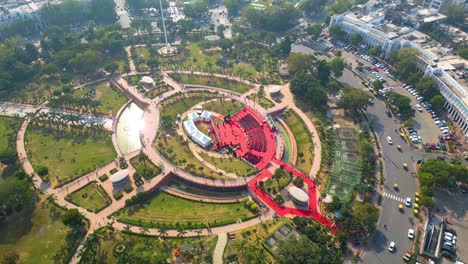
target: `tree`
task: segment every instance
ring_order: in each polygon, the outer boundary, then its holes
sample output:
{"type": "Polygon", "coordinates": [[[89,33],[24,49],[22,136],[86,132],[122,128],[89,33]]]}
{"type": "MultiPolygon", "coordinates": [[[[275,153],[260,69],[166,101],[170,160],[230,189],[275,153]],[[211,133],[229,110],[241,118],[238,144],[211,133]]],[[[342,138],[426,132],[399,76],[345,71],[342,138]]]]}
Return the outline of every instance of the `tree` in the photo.
{"type": "Polygon", "coordinates": [[[329,28],[329,30],[330,36],[334,39],[340,40],[344,40],[346,37],[346,33],[342,30],[340,26],[336,25],[334,25],[329,28]]]}
{"type": "Polygon", "coordinates": [[[102,64],[103,60],[103,55],[98,51],[90,49],[87,50],[81,53],[77,53],[75,57],[69,61],[70,65],[76,70],[83,73],[90,73],[96,71],[97,68],[102,64]]]}
{"type": "Polygon", "coordinates": [[[337,57],[336,57],[332,59],[329,64],[330,65],[330,69],[336,79],[342,76],[345,66],[344,62],[341,58],[337,57]]]}
{"type": "Polygon", "coordinates": [[[15,264],[19,262],[20,257],[18,253],[14,251],[11,251],[5,255],[1,261],[1,264],[15,264]]]}
{"type": "Polygon", "coordinates": [[[36,172],[39,176],[43,177],[47,175],[49,171],[48,172],[48,168],[45,166],[38,166],[36,170],[36,172]]]}
{"type": "Polygon", "coordinates": [[[64,224],[73,228],[76,227],[83,225],[83,221],[84,217],[77,209],[68,209],[62,216],[62,221],[64,224]]]}
{"type": "Polygon", "coordinates": [[[265,6],[265,10],[256,10],[253,6],[249,5],[243,8],[241,12],[241,16],[247,20],[253,27],[275,32],[283,32],[292,28],[296,25],[300,15],[299,11],[290,3],[285,2],[280,5],[265,6]]]}
{"type": "Polygon", "coordinates": [[[434,184],[434,178],[432,174],[431,173],[423,172],[418,174],[419,181],[421,185],[426,186],[432,188],[434,184]]]}
{"type": "Polygon", "coordinates": [[[184,13],[188,18],[195,19],[200,19],[204,17],[207,13],[209,9],[208,2],[205,0],[201,0],[199,1],[195,1],[187,3],[184,7],[184,13]]]}
{"type": "Polygon", "coordinates": [[[417,59],[416,55],[418,55],[419,51],[411,47],[405,47],[391,53],[390,56],[390,61],[394,64],[396,69],[398,69],[397,74],[403,79],[411,83],[409,80],[411,76],[418,74],[417,59]]]}
{"type": "Polygon", "coordinates": [[[157,58],[152,57],[147,60],[147,64],[150,68],[155,69],[159,67],[159,62],[157,58]]]}
{"type": "Polygon", "coordinates": [[[458,50],[457,54],[463,58],[466,59],[468,59],[468,48],[464,48],[459,50],[458,50]]]}
{"type": "Polygon", "coordinates": [[[438,94],[439,94],[439,92],[437,84],[429,77],[422,77],[416,85],[416,90],[421,93],[422,96],[426,98],[431,98],[438,94]]]}
{"type": "Polygon", "coordinates": [[[335,212],[336,210],[340,210],[342,206],[342,203],[338,196],[333,196],[332,198],[332,202],[331,202],[326,205],[327,209],[331,212],[335,212]]]}
{"type": "Polygon", "coordinates": [[[380,46],[376,46],[372,48],[371,48],[366,51],[367,55],[372,56],[380,56],[382,53],[382,47],[380,46]]]}
{"type": "Polygon", "coordinates": [[[343,93],[341,97],[338,102],[338,106],[343,108],[352,112],[356,112],[359,110],[365,109],[369,104],[369,99],[372,97],[364,91],[356,88],[350,87],[346,87],[344,88],[343,89],[343,93]]]}
{"type": "Polygon", "coordinates": [[[289,37],[287,37],[282,41],[280,43],[280,53],[281,55],[286,57],[287,56],[290,54],[292,42],[289,37]]]}
{"type": "Polygon", "coordinates": [[[413,110],[411,106],[411,100],[409,97],[393,92],[387,92],[386,94],[391,103],[396,107],[401,114],[406,115],[407,115],[413,112],[413,110]]]}
{"type": "Polygon", "coordinates": [[[117,62],[113,61],[108,63],[104,66],[104,68],[107,72],[114,73],[118,70],[119,66],[119,64],[117,62]]]}
{"type": "Polygon", "coordinates": [[[91,0],[90,5],[90,14],[94,19],[97,22],[107,23],[111,23],[115,22],[116,18],[115,8],[115,4],[113,0],[91,0]]]}
{"type": "Polygon", "coordinates": [[[463,6],[453,5],[448,5],[446,9],[447,17],[447,22],[451,24],[455,25],[459,23],[462,23],[464,19],[464,11],[463,6]]]}
{"type": "Polygon", "coordinates": [[[373,206],[372,204],[368,203],[362,203],[356,202],[352,207],[352,213],[354,218],[360,223],[363,228],[369,231],[369,230],[373,230],[378,219],[379,213],[378,209],[373,206]]]}
{"type": "Polygon", "coordinates": [[[322,30],[322,26],[318,23],[316,23],[312,25],[307,27],[306,30],[307,34],[311,35],[314,39],[318,38],[321,34],[322,30]]]}
{"type": "Polygon", "coordinates": [[[442,111],[445,100],[441,94],[435,96],[429,101],[432,106],[432,109],[437,112],[438,112],[442,111]]]}
{"type": "Polygon", "coordinates": [[[223,51],[227,51],[231,50],[233,45],[233,41],[229,39],[224,38],[219,41],[219,45],[223,51]]]}
{"type": "Polygon", "coordinates": [[[191,32],[192,30],[196,28],[196,26],[194,22],[192,20],[188,19],[182,19],[176,22],[176,23],[178,30],[180,34],[185,35],[188,33],[186,32],[191,32]]]}
{"type": "Polygon", "coordinates": [[[320,109],[327,104],[327,96],[324,87],[320,85],[320,83],[316,80],[309,74],[303,73],[296,73],[293,77],[290,84],[290,88],[292,93],[298,98],[305,100],[312,108],[320,109]]]}
{"type": "Polygon", "coordinates": [[[380,82],[382,81],[375,79],[377,80],[374,80],[372,84],[375,90],[377,91],[384,88],[383,83],[384,82],[380,82]]]}
{"type": "Polygon", "coordinates": [[[307,12],[309,12],[313,13],[318,12],[323,8],[327,1],[325,0],[305,0],[301,2],[300,8],[307,12]]]}
{"type": "Polygon", "coordinates": [[[242,4],[241,0],[222,0],[223,4],[225,5],[228,10],[228,15],[231,17],[236,17],[241,9],[242,5],[242,4]]]}
{"type": "Polygon", "coordinates": [[[329,63],[325,60],[320,60],[317,65],[316,71],[317,77],[321,84],[324,85],[328,83],[329,81],[331,71],[329,63]]]}
{"type": "Polygon", "coordinates": [[[316,58],[312,55],[310,55],[302,53],[291,53],[288,57],[287,61],[290,75],[294,75],[295,73],[302,72],[308,72],[312,67],[313,62],[316,58]]]}
{"type": "Polygon", "coordinates": [[[352,45],[357,47],[361,42],[362,42],[363,38],[360,34],[356,33],[355,34],[351,34],[349,38],[350,42],[352,45]]]}
{"type": "Polygon", "coordinates": [[[276,254],[276,262],[279,264],[284,264],[299,263],[304,264],[321,263],[321,253],[317,245],[304,237],[300,237],[297,241],[293,235],[289,239],[281,241],[278,247],[276,254]]]}

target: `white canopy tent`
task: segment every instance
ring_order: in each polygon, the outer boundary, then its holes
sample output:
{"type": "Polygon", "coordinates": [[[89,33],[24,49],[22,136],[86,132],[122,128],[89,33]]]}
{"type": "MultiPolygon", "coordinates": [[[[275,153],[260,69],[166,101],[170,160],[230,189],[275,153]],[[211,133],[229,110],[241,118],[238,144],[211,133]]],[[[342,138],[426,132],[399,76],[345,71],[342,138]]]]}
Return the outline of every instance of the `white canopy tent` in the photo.
{"type": "Polygon", "coordinates": [[[201,115],[200,116],[202,121],[206,122],[210,122],[212,118],[212,113],[208,111],[203,111],[201,115]]]}
{"type": "Polygon", "coordinates": [[[212,144],[213,143],[212,139],[208,136],[199,131],[195,124],[193,120],[187,120],[183,122],[183,126],[185,131],[190,138],[196,143],[205,148],[212,144]]]}

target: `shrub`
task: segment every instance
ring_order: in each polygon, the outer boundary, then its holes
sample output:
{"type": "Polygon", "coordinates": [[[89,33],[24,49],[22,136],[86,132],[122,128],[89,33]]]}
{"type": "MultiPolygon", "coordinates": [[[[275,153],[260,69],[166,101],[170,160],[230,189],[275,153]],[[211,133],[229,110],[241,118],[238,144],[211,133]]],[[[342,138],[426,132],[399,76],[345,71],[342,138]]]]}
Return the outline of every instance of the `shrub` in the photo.
{"type": "Polygon", "coordinates": [[[100,176],[99,175],[99,180],[102,182],[104,182],[109,178],[107,174],[105,174],[100,176]]]}
{"type": "Polygon", "coordinates": [[[117,192],[113,194],[113,196],[115,199],[116,200],[120,200],[123,196],[122,192],[117,192]]]}
{"type": "Polygon", "coordinates": [[[283,203],[285,202],[283,198],[283,197],[279,194],[275,196],[274,201],[279,205],[285,204],[283,203]]]}
{"type": "Polygon", "coordinates": [[[256,212],[258,209],[258,205],[257,204],[253,204],[250,208],[253,212],[256,212]]]}
{"type": "Polygon", "coordinates": [[[133,191],[133,187],[131,185],[127,185],[124,189],[125,192],[128,193],[132,192],[133,191]]]}
{"type": "Polygon", "coordinates": [[[255,203],[251,200],[250,200],[246,202],[246,206],[249,207],[250,207],[255,203]]]}
{"type": "Polygon", "coordinates": [[[40,166],[37,167],[36,171],[38,175],[42,177],[47,175],[48,173],[48,168],[45,166],[40,165],[40,166]]]}
{"type": "Polygon", "coordinates": [[[296,187],[301,188],[304,186],[304,182],[302,178],[298,176],[297,178],[296,176],[293,183],[296,187]]]}
{"type": "Polygon", "coordinates": [[[112,176],[114,174],[119,170],[115,168],[113,169],[109,172],[112,176]]]}
{"type": "Polygon", "coordinates": [[[250,199],[247,197],[245,197],[241,199],[240,202],[244,204],[246,204],[250,199]]]}

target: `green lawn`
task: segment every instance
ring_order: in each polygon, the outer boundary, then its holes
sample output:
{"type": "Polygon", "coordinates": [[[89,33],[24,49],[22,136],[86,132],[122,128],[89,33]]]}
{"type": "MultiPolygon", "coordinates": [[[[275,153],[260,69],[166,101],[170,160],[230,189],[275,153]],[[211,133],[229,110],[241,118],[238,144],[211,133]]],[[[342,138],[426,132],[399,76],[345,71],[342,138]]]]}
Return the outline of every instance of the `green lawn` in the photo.
{"type": "Polygon", "coordinates": [[[0,225],[0,260],[10,252],[13,251],[19,254],[20,258],[18,263],[24,263],[47,264],[54,263],[53,257],[65,242],[66,235],[69,229],[63,225],[62,221],[58,218],[57,213],[61,212],[61,209],[50,203],[44,201],[44,204],[39,203],[33,208],[26,208],[20,213],[11,216],[0,225]]]}
{"type": "Polygon", "coordinates": [[[256,172],[257,171],[255,167],[249,163],[242,159],[238,158],[231,157],[227,158],[217,158],[206,155],[203,155],[203,153],[199,153],[207,162],[227,172],[233,173],[241,177],[248,176],[256,172]]]}
{"type": "Polygon", "coordinates": [[[43,165],[47,167],[49,171],[48,177],[52,187],[56,187],[72,179],[76,178],[96,169],[96,167],[101,166],[115,159],[116,155],[111,139],[110,134],[106,133],[104,134],[100,133],[92,136],[84,135],[80,135],[74,130],[68,133],[61,132],[59,136],[56,128],[34,127],[29,126],[25,138],[27,151],[33,166],[43,165]]]}
{"type": "Polygon", "coordinates": [[[279,122],[277,122],[278,127],[282,135],[284,147],[283,161],[291,162],[292,160],[292,145],[291,140],[289,137],[289,135],[283,125],[279,122]]]}
{"type": "Polygon", "coordinates": [[[270,100],[264,97],[261,97],[259,96],[255,93],[254,93],[250,95],[249,94],[248,99],[249,99],[257,103],[261,106],[266,109],[268,109],[274,106],[276,104],[270,100]]]}
{"type": "Polygon", "coordinates": [[[294,111],[289,110],[284,113],[283,119],[292,132],[296,141],[298,157],[296,167],[302,171],[307,174],[310,172],[312,166],[313,160],[313,151],[314,149],[311,135],[303,121],[294,111]]]}
{"type": "Polygon", "coordinates": [[[136,156],[130,160],[130,162],[135,169],[137,174],[138,174],[143,177],[149,179],[154,177],[160,173],[161,173],[161,169],[150,161],[145,154],[141,152],[140,155],[136,156]]]}
{"type": "Polygon", "coordinates": [[[81,188],[72,193],[68,194],[66,198],[73,203],[77,205],[86,209],[91,212],[96,212],[101,210],[106,207],[112,203],[111,199],[104,189],[95,181],[93,181],[81,188]]]}
{"type": "Polygon", "coordinates": [[[173,73],[169,75],[172,77],[172,78],[180,83],[187,84],[204,85],[216,87],[228,90],[239,93],[244,93],[252,87],[244,83],[233,80],[211,76],[194,75],[186,74],[173,73]]]}
{"type": "Polygon", "coordinates": [[[242,203],[214,204],[183,199],[163,192],[156,192],[146,207],[130,208],[130,215],[128,208],[123,210],[117,217],[118,221],[133,224],[150,226],[153,223],[172,225],[176,223],[186,226],[193,225],[203,227],[207,222],[212,226],[225,225],[235,223],[238,219],[245,220],[255,216],[254,214],[244,207],[242,203]]]}
{"type": "Polygon", "coordinates": [[[0,116],[0,153],[10,148],[16,148],[16,135],[20,125],[19,119],[11,117],[6,117],[0,116]]]}
{"type": "Polygon", "coordinates": [[[221,97],[215,101],[211,101],[203,105],[203,109],[206,110],[225,115],[225,116],[229,114],[233,115],[245,106],[241,102],[234,100],[221,97]]]}
{"type": "Polygon", "coordinates": [[[105,81],[84,87],[83,89],[78,89],[73,91],[73,96],[77,98],[82,98],[89,90],[95,89],[96,93],[92,100],[99,101],[99,105],[96,109],[98,113],[111,116],[116,115],[118,111],[123,105],[127,101],[127,97],[113,84],[109,82],[105,81]]]}
{"type": "Polygon", "coordinates": [[[113,251],[117,245],[125,245],[126,251],[129,254],[131,259],[135,256],[145,256],[144,260],[151,259],[152,263],[159,263],[155,259],[161,259],[167,263],[171,263],[173,253],[178,247],[183,248],[180,253],[186,253],[187,259],[182,263],[211,263],[213,254],[217,240],[217,236],[194,238],[168,238],[160,239],[153,237],[142,236],[138,234],[129,234],[115,230],[103,228],[94,233],[100,238],[101,244],[100,249],[106,253],[104,263],[118,263],[118,259],[115,255],[113,251]]]}

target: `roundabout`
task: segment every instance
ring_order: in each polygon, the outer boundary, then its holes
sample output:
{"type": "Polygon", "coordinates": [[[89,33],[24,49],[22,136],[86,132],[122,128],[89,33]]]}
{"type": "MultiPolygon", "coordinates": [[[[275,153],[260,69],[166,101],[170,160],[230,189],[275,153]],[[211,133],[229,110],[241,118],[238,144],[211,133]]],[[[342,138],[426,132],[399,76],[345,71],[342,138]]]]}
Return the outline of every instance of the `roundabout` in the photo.
{"type": "MultiPolygon", "coordinates": [[[[185,236],[209,235],[239,230],[272,218],[275,214],[280,216],[291,215],[310,217],[331,228],[332,233],[337,231],[333,224],[318,212],[315,182],[309,175],[315,176],[319,167],[315,160],[310,173],[301,172],[288,162],[282,161],[284,136],[277,130],[271,115],[289,106],[287,100],[266,110],[248,97],[258,90],[260,86],[246,81],[241,81],[253,87],[242,94],[221,88],[201,85],[179,84],[165,72],[161,72],[163,82],[173,88],[152,99],[148,98],[135,87],[127,83],[123,77],[115,76],[109,79],[130,99],[120,110],[113,122],[112,131],[112,142],[118,155],[116,159],[70,182],[53,188],[36,173],[30,161],[26,158],[22,164],[26,172],[33,176],[35,186],[43,192],[54,197],[59,204],[67,208],[77,208],[90,222],[89,233],[109,224],[118,229],[138,233],[142,222],[126,221],[121,222],[123,212],[127,214],[128,201],[144,194],[151,198],[167,189],[171,196],[163,199],[180,199],[175,197],[180,197],[190,202],[187,206],[196,208],[198,201],[221,203],[219,208],[223,207],[223,201],[210,196],[225,197],[226,202],[240,201],[239,197],[248,197],[256,205],[246,211],[241,210],[243,217],[233,215],[229,218],[210,219],[205,225],[186,224],[185,236]],[[306,185],[302,191],[309,199],[306,207],[299,207],[277,204],[269,194],[259,186],[260,182],[272,177],[279,170],[285,171],[293,176],[302,178],[306,185]],[[102,190],[110,195],[111,204],[97,211],[91,212],[66,200],[67,195],[78,191],[92,181],[96,181],[102,190]],[[191,139],[183,125],[191,113],[196,113],[199,120],[193,121],[192,126],[202,138],[209,139],[209,144],[200,144],[191,139]],[[142,179],[136,178],[146,166],[134,166],[136,158],[155,165],[161,173],[142,179]],[[169,188],[175,184],[185,186],[184,192],[176,188],[169,188]],[[126,109],[142,109],[132,112],[135,114],[126,114],[126,109]],[[201,111],[205,105],[212,111],[201,111]],[[127,143],[125,137],[130,137],[131,144],[127,143]],[[135,143],[135,135],[138,135],[139,141],[135,143]],[[111,176],[109,181],[101,179],[111,176]]],[[[149,235],[158,235],[160,231],[156,227],[164,223],[168,236],[176,236],[177,232],[170,223],[157,217],[147,225],[149,235]]],[[[23,139],[31,118],[26,117],[18,133],[18,138],[23,139]]],[[[23,140],[18,140],[17,145],[19,156],[29,157],[23,140]]],[[[290,87],[286,86],[281,89],[286,98],[290,87]]],[[[315,147],[321,143],[315,135],[312,139],[315,147]]],[[[240,81],[230,77],[226,77],[230,81],[240,81]]],[[[284,196],[287,201],[291,198],[284,196]]]]}

